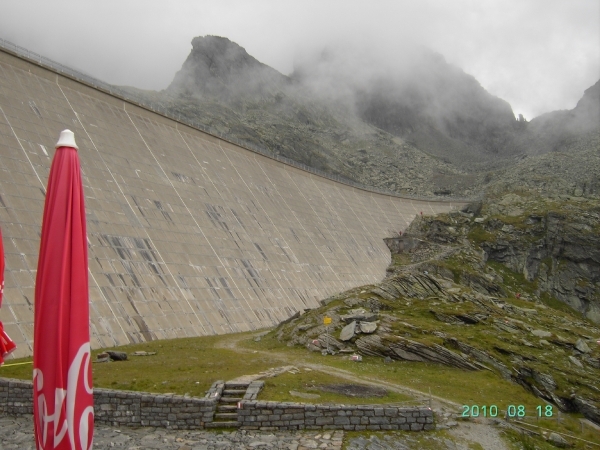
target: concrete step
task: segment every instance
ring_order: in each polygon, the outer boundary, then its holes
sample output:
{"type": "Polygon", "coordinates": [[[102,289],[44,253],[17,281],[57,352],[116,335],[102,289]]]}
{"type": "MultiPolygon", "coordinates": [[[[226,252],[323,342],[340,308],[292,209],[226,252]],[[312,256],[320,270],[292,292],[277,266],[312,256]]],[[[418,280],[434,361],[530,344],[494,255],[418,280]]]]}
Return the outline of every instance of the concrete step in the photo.
{"type": "Polygon", "coordinates": [[[237,405],[223,405],[217,404],[217,411],[222,412],[233,412],[237,410],[237,405]]]}
{"type": "Polygon", "coordinates": [[[250,383],[232,383],[229,382],[225,383],[224,389],[242,389],[246,390],[248,387],[250,383]]]}
{"type": "Polygon", "coordinates": [[[217,422],[205,423],[205,428],[239,428],[241,425],[241,423],[236,421],[225,421],[221,422],[217,422]]]}
{"type": "Polygon", "coordinates": [[[220,402],[225,403],[236,403],[242,400],[242,397],[221,397],[220,400],[220,402]]]}
{"type": "Polygon", "coordinates": [[[239,395],[243,396],[246,392],[246,390],[244,389],[224,389],[223,391],[223,395],[239,395]]]}
{"type": "Polygon", "coordinates": [[[237,413],[233,412],[234,413],[215,413],[214,418],[215,422],[218,419],[224,420],[227,419],[232,420],[230,419],[236,420],[237,418],[237,413]]]}

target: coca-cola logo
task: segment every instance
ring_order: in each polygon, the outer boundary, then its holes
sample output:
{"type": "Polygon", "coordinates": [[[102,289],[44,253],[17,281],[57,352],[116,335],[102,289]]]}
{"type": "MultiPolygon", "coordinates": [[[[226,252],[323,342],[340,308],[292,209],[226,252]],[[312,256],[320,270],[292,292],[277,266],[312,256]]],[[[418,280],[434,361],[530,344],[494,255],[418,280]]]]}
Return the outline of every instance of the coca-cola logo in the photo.
{"type": "Polygon", "coordinates": [[[57,449],[69,449],[88,450],[92,449],[94,416],[93,401],[93,392],[90,375],[91,371],[89,366],[91,358],[90,345],[88,341],[82,345],[69,366],[66,389],[61,387],[53,387],[44,385],[44,372],[38,368],[34,368],[33,374],[35,407],[37,411],[36,418],[36,444],[38,450],[57,449]],[[53,400],[49,397],[54,396],[53,400]]]}

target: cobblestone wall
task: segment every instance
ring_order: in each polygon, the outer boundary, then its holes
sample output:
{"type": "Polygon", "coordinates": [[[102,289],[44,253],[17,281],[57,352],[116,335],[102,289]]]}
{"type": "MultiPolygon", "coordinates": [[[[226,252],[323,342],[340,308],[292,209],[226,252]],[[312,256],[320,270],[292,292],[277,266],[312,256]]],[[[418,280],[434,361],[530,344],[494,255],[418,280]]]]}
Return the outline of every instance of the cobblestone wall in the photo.
{"type": "Polygon", "coordinates": [[[33,414],[32,392],[32,383],[20,380],[4,379],[0,378],[0,413],[10,415],[20,415],[33,414]]]}
{"type": "Polygon", "coordinates": [[[244,401],[238,411],[238,420],[245,429],[275,430],[320,429],[367,430],[406,430],[417,431],[434,429],[432,409],[422,407],[418,408],[404,408],[381,405],[315,405],[296,403],[287,403],[256,401],[244,401]]]}
{"type": "MultiPolygon", "coordinates": [[[[218,398],[194,398],[172,395],[161,395],[127,391],[117,391],[94,388],[94,399],[95,422],[117,426],[152,426],[173,429],[203,429],[205,423],[212,422],[218,398]]],[[[20,415],[33,414],[32,394],[33,396],[32,383],[20,380],[0,379],[0,413],[10,415],[20,415]]]]}
{"type": "MultiPolygon", "coordinates": [[[[434,429],[432,409],[423,407],[405,408],[381,405],[319,405],[245,400],[239,403],[238,421],[243,429],[277,430],[322,429],[365,430],[406,430],[417,431],[434,429]]],[[[208,392],[208,398],[194,398],[172,395],[165,395],[126,391],[117,391],[95,388],[94,395],[95,422],[117,426],[151,426],[172,429],[203,429],[207,423],[212,422],[217,403],[222,391],[222,382],[215,382],[208,392]]],[[[32,397],[32,382],[0,378],[0,414],[17,415],[33,414],[32,397]]]]}

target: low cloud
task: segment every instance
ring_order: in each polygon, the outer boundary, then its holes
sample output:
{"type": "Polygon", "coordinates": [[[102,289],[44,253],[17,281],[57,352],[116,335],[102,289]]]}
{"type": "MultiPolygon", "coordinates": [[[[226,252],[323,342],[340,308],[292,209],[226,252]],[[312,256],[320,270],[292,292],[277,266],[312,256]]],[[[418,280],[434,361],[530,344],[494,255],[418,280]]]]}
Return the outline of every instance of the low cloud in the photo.
{"type": "Polygon", "coordinates": [[[244,1],[203,2],[182,0],[168,4],[154,0],[140,0],[92,2],[25,0],[18,2],[1,2],[0,7],[0,37],[56,60],[83,70],[110,83],[130,85],[148,89],[164,89],[170,82],[190,51],[192,37],[210,34],[224,36],[239,44],[259,60],[286,74],[293,72],[294,60],[303,54],[318,52],[331,45],[361,46],[365,43],[378,54],[397,62],[396,49],[408,43],[424,45],[442,54],[449,61],[473,75],[490,92],[510,102],[516,113],[522,113],[529,118],[551,110],[573,108],[584,90],[600,79],[600,2],[585,0],[531,0],[526,2],[514,0],[455,0],[451,2],[440,0],[383,0],[367,5],[362,2],[306,0],[302,2],[244,1]]]}

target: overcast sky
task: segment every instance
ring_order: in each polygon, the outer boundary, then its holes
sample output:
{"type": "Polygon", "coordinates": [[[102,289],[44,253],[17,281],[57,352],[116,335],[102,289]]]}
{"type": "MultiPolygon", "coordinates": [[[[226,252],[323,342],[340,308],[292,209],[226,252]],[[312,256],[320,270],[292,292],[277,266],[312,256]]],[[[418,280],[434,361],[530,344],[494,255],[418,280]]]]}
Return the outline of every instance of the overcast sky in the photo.
{"type": "Polygon", "coordinates": [[[62,63],[84,71],[106,82],[157,90],[166,88],[189,53],[192,37],[210,34],[227,37],[242,46],[257,59],[287,75],[292,71],[294,59],[300,53],[320,50],[331,43],[368,43],[382,55],[394,59],[396,45],[410,40],[438,51],[449,61],[471,74],[491,93],[508,101],[516,114],[523,113],[528,119],[552,110],[573,108],[585,90],[600,79],[600,0],[377,0],[371,1],[345,0],[221,0],[217,1],[185,0],[160,1],[156,0],[0,0],[0,37],[62,63]]]}

